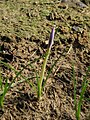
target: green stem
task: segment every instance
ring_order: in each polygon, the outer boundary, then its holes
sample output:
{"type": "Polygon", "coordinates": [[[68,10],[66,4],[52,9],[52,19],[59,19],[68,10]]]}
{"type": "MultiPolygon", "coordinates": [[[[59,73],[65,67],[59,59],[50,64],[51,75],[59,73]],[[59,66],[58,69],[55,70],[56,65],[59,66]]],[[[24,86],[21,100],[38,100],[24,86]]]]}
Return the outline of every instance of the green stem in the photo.
{"type": "Polygon", "coordinates": [[[44,61],[42,67],[40,78],[38,81],[38,91],[37,96],[38,94],[38,99],[42,98],[41,97],[42,89],[42,84],[44,76],[44,74],[46,67],[47,61],[50,54],[50,48],[48,48],[46,53],[44,61]]]}

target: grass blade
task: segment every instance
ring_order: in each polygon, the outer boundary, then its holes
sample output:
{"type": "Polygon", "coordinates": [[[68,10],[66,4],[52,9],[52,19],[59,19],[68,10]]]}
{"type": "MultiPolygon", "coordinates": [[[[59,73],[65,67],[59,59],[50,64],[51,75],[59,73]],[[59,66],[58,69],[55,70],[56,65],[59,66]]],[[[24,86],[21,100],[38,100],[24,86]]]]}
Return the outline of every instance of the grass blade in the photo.
{"type": "Polygon", "coordinates": [[[4,98],[8,90],[9,85],[8,84],[8,79],[6,79],[6,80],[2,94],[0,96],[0,107],[3,107],[4,102],[4,98]]]}
{"type": "Polygon", "coordinates": [[[84,98],[84,95],[88,85],[89,81],[88,82],[87,77],[90,71],[90,66],[89,66],[87,71],[86,74],[86,75],[83,80],[81,92],[80,97],[77,108],[76,115],[77,120],[80,120],[80,114],[81,110],[82,102],[84,98]]]}

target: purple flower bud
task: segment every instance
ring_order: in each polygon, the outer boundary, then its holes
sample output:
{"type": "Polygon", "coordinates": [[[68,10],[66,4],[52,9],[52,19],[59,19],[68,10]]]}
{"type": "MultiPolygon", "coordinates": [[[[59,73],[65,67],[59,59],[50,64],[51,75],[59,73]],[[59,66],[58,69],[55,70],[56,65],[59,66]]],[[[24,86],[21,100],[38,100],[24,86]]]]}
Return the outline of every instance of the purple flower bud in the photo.
{"type": "Polygon", "coordinates": [[[55,30],[55,26],[54,28],[53,26],[52,31],[50,35],[49,44],[48,42],[48,47],[50,50],[54,42],[54,38],[55,30]]]}

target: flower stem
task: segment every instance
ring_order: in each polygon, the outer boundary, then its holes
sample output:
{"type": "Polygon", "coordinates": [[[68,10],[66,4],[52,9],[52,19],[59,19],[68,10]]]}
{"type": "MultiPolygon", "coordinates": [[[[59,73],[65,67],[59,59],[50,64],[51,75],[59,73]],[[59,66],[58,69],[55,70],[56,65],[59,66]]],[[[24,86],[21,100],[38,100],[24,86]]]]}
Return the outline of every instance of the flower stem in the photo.
{"type": "Polygon", "coordinates": [[[47,62],[48,58],[50,54],[50,49],[48,48],[46,53],[44,61],[42,67],[42,69],[39,81],[38,82],[38,99],[40,99],[42,91],[42,84],[44,76],[44,74],[47,62]]]}
{"type": "Polygon", "coordinates": [[[44,74],[46,67],[47,61],[50,54],[50,52],[54,39],[55,28],[53,27],[52,31],[51,32],[49,41],[48,46],[45,57],[42,67],[40,78],[38,81],[38,87],[37,96],[39,100],[41,98],[42,90],[42,86],[44,75],[44,74]]]}

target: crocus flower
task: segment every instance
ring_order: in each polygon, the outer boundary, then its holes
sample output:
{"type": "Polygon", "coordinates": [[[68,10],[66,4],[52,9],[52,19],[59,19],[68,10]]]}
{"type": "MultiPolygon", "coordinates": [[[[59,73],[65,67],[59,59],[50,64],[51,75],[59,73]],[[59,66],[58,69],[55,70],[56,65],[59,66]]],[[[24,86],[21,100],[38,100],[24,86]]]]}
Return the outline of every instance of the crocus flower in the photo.
{"type": "Polygon", "coordinates": [[[46,68],[48,57],[49,57],[51,48],[54,40],[55,28],[56,27],[53,27],[51,32],[49,41],[48,46],[45,57],[43,63],[41,72],[40,79],[38,81],[38,92],[37,90],[38,99],[40,99],[42,91],[42,85],[44,77],[44,73],[46,68]]]}
{"type": "Polygon", "coordinates": [[[51,32],[49,41],[48,46],[48,47],[50,50],[54,42],[54,37],[55,31],[55,27],[53,27],[51,32]]]}

